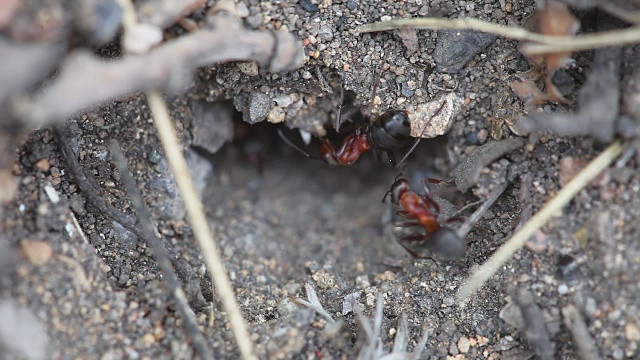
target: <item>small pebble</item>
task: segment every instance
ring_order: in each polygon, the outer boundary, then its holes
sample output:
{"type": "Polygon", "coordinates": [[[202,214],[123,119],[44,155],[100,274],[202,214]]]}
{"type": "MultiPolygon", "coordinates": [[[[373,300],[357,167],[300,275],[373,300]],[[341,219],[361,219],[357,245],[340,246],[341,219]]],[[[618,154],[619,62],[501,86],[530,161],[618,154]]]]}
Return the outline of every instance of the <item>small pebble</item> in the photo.
{"type": "Polygon", "coordinates": [[[471,345],[469,339],[465,337],[462,337],[458,340],[457,345],[458,349],[460,352],[461,353],[467,353],[469,350],[471,345]]]}
{"type": "Polygon", "coordinates": [[[311,2],[311,0],[300,0],[299,4],[304,10],[310,13],[315,13],[319,11],[319,7],[311,2]]]}
{"type": "Polygon", "coordinates": [[[43,241],[39,240],[26,240],[21,242],[21,246],[22,252],[29,262],[35,265],[40,266],[45,264],[49,261],[53,254],[53,250],[49,244],[43,241]]]}
{"type": "Polygon", "coordinates": [[[565,284],[560,284],[562,285],[558,286],[558,292],[560,295],[564,295],[568,293],[569,291],[569,289],[567,285],[565,284]]]}
{"type": "Polygon", "coordinates": [[[242,18],[246,18],[250,14],[249,10],[247,6],[244,2],[239,2],[236,6],[236,13],[238,17],[242,18]]]}

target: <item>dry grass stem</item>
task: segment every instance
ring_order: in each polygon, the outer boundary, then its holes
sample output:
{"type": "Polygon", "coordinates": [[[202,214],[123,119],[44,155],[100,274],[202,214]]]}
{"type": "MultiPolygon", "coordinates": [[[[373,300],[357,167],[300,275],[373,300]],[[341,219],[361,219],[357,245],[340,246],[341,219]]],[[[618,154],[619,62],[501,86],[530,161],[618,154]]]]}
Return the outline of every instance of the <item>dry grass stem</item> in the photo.
{"type": "Polygon", "coordinates": [[[326,318],[331,323],[335,322],[331,315],[326,311],[320,302],[314,289],[311,284],[306,283],[305,288],[306,292],[308,301],[303,299],[296,298],[292,298],[293,301],[299,304],[315,311],[320,315],[326,318]]]}
{"type": "Polygon", "coordinates": [[[497,35],[505,38],[533,42],[522,46],[522,51],[527,54],[551,53],[561,51],[587,50],[617,45],[640,43],[640,27],[631,27],[626,29],[609,31],[586,35],[572,36],[548,36],[528,31],[521,27],[500,25],[477,19],[470,18],[454,19],[432,18],[417,18],[413,19],[400,19],[383,22],[377,22],[360,26],[357,30],[361,33],[395,30],[406,28],[432,30],[444,30],[451,29],[458,30],[469,29],[497,35]]]}
{"type": "Polygon", "coordinates": [[[463,307],[469,301],[469,297],[475,293],[502,266],[511,259],[512,255],[523,246],[528,239],[540,228],[544,225],[570,201],[581,190],[586,187],[588,183],[600,174],[626,148],[627,143],[617,140],[592,161],[549,201],[517,232],[483,265],[473,273],[459,291],[458,296],[463,307]]]}
{"type": "Polygon", "coordinates": [[[229,278],[224,267],[219,249],[215,242],[214,237],[208,223],[201,203],[189,174],[187,166],[177,139],[164,101],[157,92],[148,92],[147,97],[157,131],[166,156],[176,180],[177,185],[185,205],[194,235],[202,251],[203,255],[219,297],[226,312],[238,345],[241,354],[244,359],[257,359],[253,351],[253,344],[250,338],[248,329],[243,317],[229,278]]]}

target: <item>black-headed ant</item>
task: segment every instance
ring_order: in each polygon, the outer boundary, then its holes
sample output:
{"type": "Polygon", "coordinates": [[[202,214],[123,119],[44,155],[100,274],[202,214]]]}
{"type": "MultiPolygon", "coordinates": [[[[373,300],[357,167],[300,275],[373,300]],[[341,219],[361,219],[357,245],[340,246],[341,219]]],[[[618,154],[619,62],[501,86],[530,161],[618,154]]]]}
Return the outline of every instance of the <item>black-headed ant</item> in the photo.
{"type": "MultiPolygon", "coordinates": [[[[357,129],[343,140],[342,144],[337,150],[327,138],[323,139],[320,148],[320,156],[314,156],[294,144],[279,131],[280,137],[290,146],[309,158],[316,159],[322,159],[333,165],[351,165],[356,162],[363,153],[371,148],[376,151],[377,155],[381,153],[386,153],[392,165],[396,168],[415,150],[425,132],[430,121],[438,115],[446,105],[445,100],[425,125],[422,132],[408,151],[399,162],[396,161],[395,152],[403,148],[413,140],[411,136],[411,124],[408,113],[403,110],[390,110],[373,119],[372,123],[364,128],[357,129]]],[[[340,110],[338,113],[335,128],[339,132],[340,124],[340,110]]],[[[373,106],[377,85],[376,80],[371,101],[373,106]]]]}
{"type": "Polygon", "coordinates": [[[422,227],[425,231],[404,236],[398,240],[399,244],[405,248],[414,258],[428,258],[419,254],[405,245],[407,243],[423,245],[432,252],[444,258],[459,258],[465,255],[466,249],[466,241],[459,236],[456,232],[448,228],[442,227],[442,223],[448,223],[460,220],[460,218],[451,218],[440,222],[439,217],[441,212],[440,207],[432,197],[426,182],[441,182],[431,179],[424,181],[425,194],[419,195],[411,191],[409,181],[398,176],[389,190],[384,196],[383,203],[389,194],[392,203],[400,206],[402,210],[397,211],[397,215],[409,220],[394,225],[402,227],[422,227]]]}

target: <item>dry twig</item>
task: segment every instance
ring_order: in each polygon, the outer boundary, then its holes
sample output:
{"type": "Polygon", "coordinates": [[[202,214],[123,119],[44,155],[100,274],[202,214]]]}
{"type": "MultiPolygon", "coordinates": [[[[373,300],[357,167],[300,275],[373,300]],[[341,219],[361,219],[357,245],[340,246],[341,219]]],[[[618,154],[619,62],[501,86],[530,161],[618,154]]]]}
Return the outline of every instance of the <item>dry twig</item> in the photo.
{"type": "Polygon", "coordinates": [[[612,144],[578,174],[552,199],[537,213],[496,252],[489,260],[473,273],[467,281],[461,288],[458,294],[462,306],[466,305],[470,296],[474,294],[500,267],[510,260],[513,254],[522,247],[527,240],[559,211],[581,190],[592,180],[600,174],[626,147],[629,143],[617,141],[612,144]]]}
{"type": "Polygon", "coordinates": [[[574,51],[601,48],[616,45],[622,45],[640,43],[640,27],[633,27],[621,30],[615,30],[586,35],[572,36],[547,36],[528,31],[521,27],[500,25],[477,19],[470,18],[454,19],[430,18],[417,18],[413,19],[400,19],[383,22],[378,22],[362,25],[357,30],[362,33],[395,30],[406,28],[436,30],[454,29],[456,30],[469,29],[492,34],[511,39],[532,42],[522,46],[523,53],[529,55],[562,51],[574,51]]]}
{"type": "Polygon", "coordinates": [[[168,42],[145,55],[125,55],[122,59],[106,62],[86,52],[80,52],[71,55],[64,61],[57,80],[32,100],[21,103],[15,110],[27,122],[34,126],[39,126],[45,123],[63,120],[82,110],[108,100],[142,91],[159,90],[175,92],[185,89],[191,81],[192,71],[198,67],[226,61],[255,61],[264,66],[273,73],[293,69],[302,65],[304,54],[301,44],[290,34],[282,32],[273,32],[249,31],[244,28],[241,21],[227,13],[221,12],[210,19],[215,26],[197,31],[168,42]]]}

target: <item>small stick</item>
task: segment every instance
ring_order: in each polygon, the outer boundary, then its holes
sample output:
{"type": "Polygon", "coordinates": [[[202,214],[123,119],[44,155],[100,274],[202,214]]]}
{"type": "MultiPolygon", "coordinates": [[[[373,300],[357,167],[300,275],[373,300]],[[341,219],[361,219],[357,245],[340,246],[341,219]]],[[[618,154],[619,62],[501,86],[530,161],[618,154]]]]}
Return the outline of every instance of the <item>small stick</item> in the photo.
{"type": "Polygon", "coordinates": [[[494,189],[486,199],[482,205],[461,225],[456,232],[461,239],[465,239],[469,233],[480,219],[488,210],[495,202],[498,198],[505,190],[508,186],[510,182],[505,182],[494,189]]]}
{"type": "Polygon", "coordinates": [[[76,155],[73,151],[71,143],[71,131],[63,124],[57,124],[54,128],[54,132],[67,166],[67,171],[74,176],[78,188],[83,192],[89,202],[101,212],[141,238],[145,237],[136,226],[136,218],[121,211],[106,201],[106,199],[100,195],[93,183],[95,180],[84,172],[82,166],[79,162],[76,155]]]}
{"type": "Polygon", "coordinates": [[[594,341],[589,332],[586,324],[578,309],[573,304],[569,304],[562,308],[561,312],[562,312],[564,323],[570,331],[573,337],[581,359],[586,360],[596,360],[601,359],[594,341]]]}
{"type": "Polygon", "coordinates": [[[536,54],[562,51],[585,50],[618,45],[640,43],[640,27],[632,27],[620,30],[605,31],[593,34],[573,36],[548,36],[528,31],[521,27],[500,25],[473,18],[454,19],[432,18],[416,18],[414,19],[400,19],[383,22],[378,22],[362,25],[356,29],[361,33],[395,30],[405,27],[407,28],[432,30],[451,29],[457,30],[470,29],[492,34],[511,39],[532,42],[536,44],[524,44],[522,51],[528,54],[536,54]]]}
{"type": "Polygon", "coordinates": [[[198,328],[196,318],[194,313],[190,308],[184,292],[173,268],[169,257],[160,239],[155,236],[148,211],[144,205],[140,192],[137,188],[136,183],[129,169],[125,158],[117,141],[112,140],[108,143],[112,158],[118,169],[121,175],[121,181],[139,218],[139,225],[145,236],[143,238],[152,249],[157,262],[161,270],[165,277],[167,286],[174,298],[178,312],[183,319],[186,332],[193,341],[198,357],[203,360],[212,359],[213,357],[206,340],[198,328]]]}
{"type": "Polygon", "coordinates": [[[528,239],[540,228],[544,225],[570,201],[581,190],[586,187],[588,183],[599,175],[628,146],[628,142],[616,141],[594,159],[562,189],[518,231],[484,264],[463,284],[458,293],[461,306],[465,306],[471,296],[491,278],[501,266],[511,259],[512,255],[523,246],[528,239]]]}

